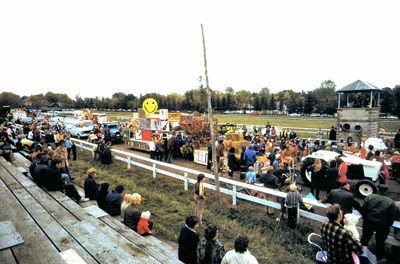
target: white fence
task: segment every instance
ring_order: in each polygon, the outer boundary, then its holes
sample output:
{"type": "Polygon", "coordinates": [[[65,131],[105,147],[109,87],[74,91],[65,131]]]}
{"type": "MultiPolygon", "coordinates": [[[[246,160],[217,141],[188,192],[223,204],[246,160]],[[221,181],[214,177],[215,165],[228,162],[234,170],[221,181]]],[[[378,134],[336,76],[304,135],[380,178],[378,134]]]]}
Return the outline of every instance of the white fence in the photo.
{"type": "MultiPolygon", "coordinates": [[[[152,171],[152,177],[156,178],[158,173],[170,177],[183,181],[183,186],[185,191],[189,191],[189,184],[195,184],[197,177],[190,178],[189,175],[197,176],[198,174],[203,173],[208,178],[214,180],[214,175],[183,167],[155,160],[131,153],[115,149],[112,148],[113,158],[127,163],[127,169],[131,168],[132,165],[152,171]],[[152,165],[148,165],[141,163],[143,161],[152,165]],[[174,172],[167,170],[167,168],[173,170],[174,172]]],[[[220,191],[223,193],[232,197],[232,204],[236,206],[238,198],[252,202],[257,204],[271,207],[277,209],[281,209],[280,203],[261,199],[238,191],[236,190],[244,188],[264,193],[264,194],[276,197],[286,197],[286,193],[269,188],[256,186],[233,180],[221,177],[219,177],[221,186],[220,191]]],[[[327,217],[302,210],[300,210],[300,216],[320,222],[324,222],[328,220],[327,217]]],[[[88,142],[76,139],[71,139],[82,149],[88,150],[92,152],[93,158],[96,145],[88,142]]],[[[318,202],[304,197],[303,202],[307,203],[319,208],[325,208],[328,206],[318,202]]],[[[216,189],[214,185],[206,183],[204,187],[212,190],[216,189]]],[[[393,226],[396,228],[400,228],[400,222],[396,221],[393,226]]]]}

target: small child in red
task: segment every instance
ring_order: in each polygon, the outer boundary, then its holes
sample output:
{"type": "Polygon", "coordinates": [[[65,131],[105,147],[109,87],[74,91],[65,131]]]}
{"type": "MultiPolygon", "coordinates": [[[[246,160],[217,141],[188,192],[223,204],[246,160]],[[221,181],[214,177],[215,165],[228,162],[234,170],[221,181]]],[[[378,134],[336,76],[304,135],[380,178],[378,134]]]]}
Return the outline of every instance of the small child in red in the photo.
{"type": "Polygon", "coordinates": [[[149,226],[149,220],[151,215],[149,211],[145,211],[147,212],[143,212],[137,226],[137,233],[138,233],[143,236],[153,235],[150,227],[149,226]]]}

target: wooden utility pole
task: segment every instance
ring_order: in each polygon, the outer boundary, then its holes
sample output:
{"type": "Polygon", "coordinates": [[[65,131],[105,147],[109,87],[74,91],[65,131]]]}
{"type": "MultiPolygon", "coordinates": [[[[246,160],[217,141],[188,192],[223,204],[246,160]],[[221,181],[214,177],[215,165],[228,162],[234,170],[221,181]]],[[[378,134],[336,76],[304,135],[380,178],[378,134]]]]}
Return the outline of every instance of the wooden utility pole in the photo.
{"type": "Polygon", "coordinates": [[[216,190],[216,197],[217,203],[220,203],[220,187],[218,171],[218,166],[216,156],[216,150],[214,130],[214,123],[212,107],[211,100],[211,90],[209,86],[208,73],[207,67],[206,50],[204,32],[203,26],[201,23],[202,37],[203,45],[204,65],[205,69],[206,89],[207,93],[208,111],[208,119],[210,126],[210,131],[211,137],[210,141],[212,153],[212,161],[214,173],[216,190]]]}

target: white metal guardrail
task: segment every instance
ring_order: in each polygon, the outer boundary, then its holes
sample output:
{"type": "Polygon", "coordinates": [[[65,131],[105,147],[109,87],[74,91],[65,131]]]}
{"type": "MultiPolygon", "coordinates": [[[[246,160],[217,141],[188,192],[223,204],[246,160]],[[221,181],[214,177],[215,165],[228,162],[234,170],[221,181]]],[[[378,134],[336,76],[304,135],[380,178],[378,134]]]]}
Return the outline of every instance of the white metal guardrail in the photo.
{"type": "MultiPolygon", "coordinates": [[[[196,177],[192,178],[188,175],[196,175],[203,173],[208,178],[212,180],[214,179],[214,175],[183,167],[155,160],[131,153],[115,149],[112,149],[114,159],[127,163],[128,170],[133,165],[147,170],[152,171],[152,177],[157,178],[157,173],[183,181],[184,188],[185,192],[189,190],[189,184],[196,184],[196,177]],[[180,172],[180,174],[166,170],[165,168],[167,168],[180,172]],[[152,165],[147,165],[140,162],[143,161],[151,164],[152,165]]],[[[243,193],[239,192],[238,189],[247,189],[257,191],[277,198],[279,197],[283,198],[286,197],[286,193],[269,188],[252,185],[237,181],[221,177],[220,178],[220,192],[233,197],[232,198],[232,204],[237,205],[237,198],[249,201],[257,204],[271,207],[277,209],[281,209],[280,203],[262,199],[243,193]]],[[[327,217],[318,214],[300,210],[300,216],[320,222],[324,222],[328,220],[327,217]]],[[[92,152],[92,156],[94,157],[95,144],[73,138],[71,140],[75,141],[79,147],[92,152]]],[[[304,197],[303,202],[307,203],[319,208],[327,208],[326,204],[319,203],[316,201],[304,197]]],[[[216,189],[213,184],[205,183],[205,188],[212,190],[216,189]]],[[[400,228],[400,222],[396,220],[392,227],[400,228]]]]}

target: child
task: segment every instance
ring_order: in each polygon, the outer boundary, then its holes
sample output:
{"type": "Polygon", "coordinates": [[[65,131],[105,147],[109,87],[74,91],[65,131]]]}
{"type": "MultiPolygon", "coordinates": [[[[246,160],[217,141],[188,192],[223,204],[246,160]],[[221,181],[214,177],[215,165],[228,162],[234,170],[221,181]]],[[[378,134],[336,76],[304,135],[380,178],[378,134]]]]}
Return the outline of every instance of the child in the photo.
{"type": "MultiPolygon", "coordinates": [[[[343,219],[344,225],[344,229],[346,229],[351,235],[353,239],[358,241],[360,240],[360,236],[356,227],[356,223],[357,224],[359,219],[356,215],[348,213],[344,215],[344,221],[343,219]]],[[[353,252],[352,253],[353,260],[355,264],[359,264],[360,262],[360,261],[357,255],[353,252]]]]}
{"type": "Polygon", "coordinates": [[[151,226],[151,224],[149,224],[149,220],[151,215],[149,211],[145,211],[147,212],[143,212],[137,226],[137,233],[138,233],[143,236],[145,236],[152,235],[151,226]]]}
{"type": "Polygon", "coordinates": [[[248,172],[246,174],[246,183],[253,184],[256,182],[256,172],[255,174],[254,169],[251,165],[248,169],[248,172]]]}
{"type": "Polygon", "coordinates": [[[69,161],[71,152],[72,146],[72,142],[69,135],[68,137],[67,135],[67,138],[65,142],[65,146],[67,150],[68,155],[67,158],[69,161]]]}

